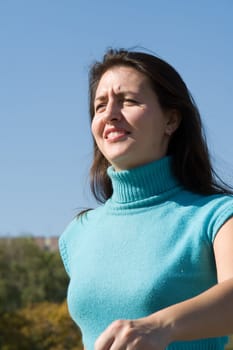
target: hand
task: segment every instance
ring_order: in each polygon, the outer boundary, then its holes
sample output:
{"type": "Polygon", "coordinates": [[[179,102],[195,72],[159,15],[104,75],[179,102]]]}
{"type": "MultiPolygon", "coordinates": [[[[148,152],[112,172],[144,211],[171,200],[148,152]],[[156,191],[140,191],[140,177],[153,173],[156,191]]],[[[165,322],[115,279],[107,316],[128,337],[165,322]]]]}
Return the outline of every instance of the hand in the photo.
{"type": "Polygon", "coordinates": [[[164,350],[169,343],[169,339],[167,330],[161,327],[153,321],[153,325],[146,316],[145,318],[134,320],[119,320],[115,321],[100,335],[95,344],[95,350],[164,350]]]}

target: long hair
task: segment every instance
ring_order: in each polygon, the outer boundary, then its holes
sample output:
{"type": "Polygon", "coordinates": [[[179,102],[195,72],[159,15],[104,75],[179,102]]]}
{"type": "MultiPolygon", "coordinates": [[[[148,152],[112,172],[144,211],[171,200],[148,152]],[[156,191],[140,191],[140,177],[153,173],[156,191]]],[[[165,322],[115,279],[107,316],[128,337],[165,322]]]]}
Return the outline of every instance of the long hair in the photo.
{"type": "MultiPolygon", "coordinates": [[[[132,67],[146,76],[149,80],[154,91],[158,97],[159,104],[163,110],[174,109],[180,114],[181,120],[179,127],[172,136],[169,143],[167,154],[172,156],[172,162],[173,172],[183,186],[188,190],[205,195],[221,193],[231,193],[230,189],[218,177],[215,173],[212,166],[200,115],[197,107],[186,85],[176,70],[169,64],[163,60],[153,55],[142,52],[128,51],[123,49],[117,50],[110,49],[106,53],[101,62],[95,62],[92,66],[89,73],[89,109],[91,122],[94,116],[94,101],[97,87],[102,76],[107,70],[115,66],[125,66],[132,67]]],[[[104,203],[112,194],[112,187],[111,182],[107,175],[106,169],[110,164],[97,147],[94,139],[94,155],[90,173],[91,189],[94,196],[98,202],[104,203]]]]}

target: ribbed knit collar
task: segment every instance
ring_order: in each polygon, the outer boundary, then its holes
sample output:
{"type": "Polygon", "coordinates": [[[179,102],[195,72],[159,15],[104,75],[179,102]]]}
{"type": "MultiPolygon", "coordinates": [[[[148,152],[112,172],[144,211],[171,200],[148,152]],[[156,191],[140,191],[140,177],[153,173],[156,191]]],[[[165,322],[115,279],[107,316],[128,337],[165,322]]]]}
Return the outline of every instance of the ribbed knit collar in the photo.
{"type": "Polygon", "coordinates": [[[108,175],[112,182],[113,190],[113,194],[110,200],[116,203],[125,203],[135,202],[151,198],[158,195],[171,190],[179,184],[177,180],[174,176],[172,172],[171,163],[171,157],[166,157],[152,162],[132,169],[120,171],[116,172],[111,165],[107,170],[108,175]]]}

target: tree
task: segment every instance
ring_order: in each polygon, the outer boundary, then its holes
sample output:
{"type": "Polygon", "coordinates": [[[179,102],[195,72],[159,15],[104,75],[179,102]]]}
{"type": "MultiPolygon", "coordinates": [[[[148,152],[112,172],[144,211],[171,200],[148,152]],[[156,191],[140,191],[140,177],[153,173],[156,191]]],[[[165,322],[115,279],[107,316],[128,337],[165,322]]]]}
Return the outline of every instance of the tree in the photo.
{"type": "Polygon", "coordinates": [[[45,302],[29,306],[23,309],[9,313],[5,313],[0,320],[0,346],[1,350],[53,350],[79,350],[83,349],[81,339],[81,332],[71,319],[68,313],[66,303],[58,304],[45,302]]]}
{"type": "Polygon", "coordinates": [[[29,303],[35,303],[43,301],[61,302],[65,299],[68,282],[68,279],[63,266],[58,252],[51,252],[40,249],[36,244],[32,238],[29,237],[25,238],[17,238],[9,240],[5,239],[0,240],[0,312],[12,311],[25,306],[29,303]]]}

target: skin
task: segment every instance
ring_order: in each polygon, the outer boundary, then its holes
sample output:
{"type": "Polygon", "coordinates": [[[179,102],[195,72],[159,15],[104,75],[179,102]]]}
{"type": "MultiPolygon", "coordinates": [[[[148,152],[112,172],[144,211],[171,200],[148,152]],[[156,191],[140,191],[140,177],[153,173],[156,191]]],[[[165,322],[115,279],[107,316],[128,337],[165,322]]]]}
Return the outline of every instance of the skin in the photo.
{"type": "Polygon", "coordinates": [[[97,88],[94,105],[95,109],[95,115],[92,122],[92,132],[99,149],[116,171],[121,170],[128,169],[139,166],[160,158],[166,155],[169,139],[178,126],[179,122],[179,116],[175,110],[163,111],[159,104],[157,96],[150,86],[149,82],[146,76],[131,67],[114,67],[106,72],[102,77],[97,88]]]}
{"type": "MultiPolygon", "coordinates": [[[[179,125],[179,115],[175,110],[165,111],[161,109],[156,95],[151,88],[146,77],[132,68],[124,67],[116,67],[107,71],[102,77],[96,92],[95,109],[95,114],[92,124],[92,131],[98,146],[100,150],[116,171],[132,168],[163,157],[166,153],[170,137],[179,125]],[[109,130],[114,132],[108,134],[109,130]]],[[[233,218],[230,218],[220,229],[214,241],[214,252],[217,270],[218,284],[210,289],[193,298],[169,307],[146,317],[134,320],[116,320],[100,335],[95,344],[95,350],[163,350],[173,341],[191,340],[225,335],[233,333],[233,218]]]]}

